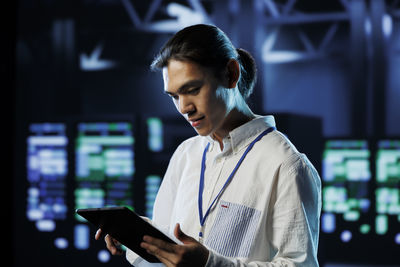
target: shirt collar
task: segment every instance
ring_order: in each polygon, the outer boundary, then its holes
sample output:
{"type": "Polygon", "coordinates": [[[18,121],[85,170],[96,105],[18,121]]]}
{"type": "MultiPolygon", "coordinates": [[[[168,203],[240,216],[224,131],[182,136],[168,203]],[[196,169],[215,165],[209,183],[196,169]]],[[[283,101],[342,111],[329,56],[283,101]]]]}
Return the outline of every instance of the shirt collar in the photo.
{"type": "MultiPolygon", "coordinates": [[[[223,139],[224,148],[223,153],[224,154],[232,152],[236,153],[242,149],[242,148],[247,146],[256,136],[268,128],[275,127],[275,120],[272,115],[266,116],[259,116],[257,115],[254,119],[236,128],[230,132],[228,136],[223,139]]],[[[220,147],[219,146],[218,142],[210,136],[206,136],[208,140],[211,144],[210,151],[216,146],[220,147]]]]}

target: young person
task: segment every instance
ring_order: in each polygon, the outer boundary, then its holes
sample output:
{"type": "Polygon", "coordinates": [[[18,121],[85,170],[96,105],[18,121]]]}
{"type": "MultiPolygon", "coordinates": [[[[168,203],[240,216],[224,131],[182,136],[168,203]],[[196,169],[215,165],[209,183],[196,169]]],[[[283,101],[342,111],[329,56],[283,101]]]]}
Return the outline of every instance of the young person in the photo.
{"type": "MultiPolygon", "coordinates": [[[[154,205],[153,223],[159,227],[166,229],[183,243],[175,245],[148,236],[144,237],[141,246],[154,255],[166,266],[318,266],[317,253],[321,204],[320,179],[316,171],[304,154],[299,153],[291,142],[276,129],[273,116],[260,116],[253,113],[245,101],[252,92],[256,79],[256,65],[250,54],[242,49],[236,49],[226,35],[215,26],[201,24],[188,27],[178,32],[166,43],[152,64],[153,68],[162,69],[165,93],[169,94],[177,109],[199,134],[183,142],[172,156],[154,205]]],[[[149,264],[131,251],[127,251],[127,258],[135,267],[149,264]]],[[[111,236],[105,236],[107,247],[114,254],[121,254],[117,243],[111,236]]],[[[95,238],[100,239],[100,229],[95,238]]]]}

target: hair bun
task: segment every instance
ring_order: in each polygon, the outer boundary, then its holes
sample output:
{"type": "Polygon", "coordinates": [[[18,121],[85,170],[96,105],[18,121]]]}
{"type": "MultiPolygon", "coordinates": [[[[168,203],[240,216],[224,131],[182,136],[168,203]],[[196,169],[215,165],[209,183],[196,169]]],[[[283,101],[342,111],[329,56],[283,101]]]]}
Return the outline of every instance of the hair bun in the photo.
{"type": "Polygon", "coordinates": [[[253,91],[257,76],[257,70],[255,61],[251,54],[245,50],[241,48],[237,48],[236,50],[237,50],[239,56],[239,60],[242,66],[241,71],[242,78],[241,80],[244,86],[239,86],[242,88],[247,88],[247,92],[241,92],[244,97],[247,98],[251,95],[252,91],[253,91]]]}

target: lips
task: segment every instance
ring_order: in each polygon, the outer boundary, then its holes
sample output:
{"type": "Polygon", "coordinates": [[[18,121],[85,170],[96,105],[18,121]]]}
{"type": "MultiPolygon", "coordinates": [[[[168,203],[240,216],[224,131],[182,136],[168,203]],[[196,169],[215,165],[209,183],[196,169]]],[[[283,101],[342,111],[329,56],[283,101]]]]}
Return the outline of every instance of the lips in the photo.
{"type": "Polygon", "coordinates": [[[189,120],[192,126],[193,127],[197,127],[201,124],[202,120],[206,117],[205,116],[201,116],[203,117],[200,117],[196,119],[191,119],[189,120]]]}

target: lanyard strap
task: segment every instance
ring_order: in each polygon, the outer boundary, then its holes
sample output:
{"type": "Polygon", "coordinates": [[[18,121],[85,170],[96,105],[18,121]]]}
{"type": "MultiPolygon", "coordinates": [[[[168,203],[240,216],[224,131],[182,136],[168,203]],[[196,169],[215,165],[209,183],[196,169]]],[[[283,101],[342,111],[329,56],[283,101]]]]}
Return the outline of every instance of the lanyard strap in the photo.
{"type": "MultiPolygon", "coordinates": [[[[204,216],[203,215],[203,206],[202,208],[203,201],[204,179],[205,170],[206,166],[206,155],[210,145],[210,143],[208,143],[203,153],[202,161],[201,166],[200,181],[198,199],[198,207],[200,222],[202,228],[208,216],[211,209],[222,194],[232,179],[235,174],[237,170],[248,153],[252,148],[256,142],[260,140],[262,137],[275,129],[275,127],[270,127],[264,131],[253,140],[249,145],[243,154],[230,175],[227,179],[225,183],[211,204],[208,208],[204,216]]],[[[198,236],[202,237],[202,232],[200,232],[198,236]]]]}

